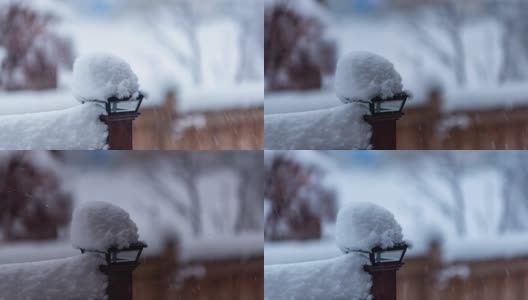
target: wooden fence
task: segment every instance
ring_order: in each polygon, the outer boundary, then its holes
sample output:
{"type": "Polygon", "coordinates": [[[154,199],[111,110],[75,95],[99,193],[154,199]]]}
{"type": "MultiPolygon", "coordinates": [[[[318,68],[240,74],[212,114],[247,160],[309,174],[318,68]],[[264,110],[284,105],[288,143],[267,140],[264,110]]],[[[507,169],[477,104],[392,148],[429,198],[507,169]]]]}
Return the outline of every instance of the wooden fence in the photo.
{"type": "Polygon", "coordinates": [[[205,299],[232,300],[263,300],[264,288],[263,254],[252,257],[242,258],[233,258],[205,261],[191,261],[183,263],[177,263],[174,247],[169,246],[162,256],[145,259],[140,267],[134,271],[133,280],[134,299],[141,300],[195,299],[200,300],[205,299]]]}
{"type": "Polygon", "coordinates": [[[198,112],[183,114],[178,114],[175,109],[176,99],[170,94],[163,106],[145,108],[141,110],[141,114],[134,123],[134,149],[139,150],[255,150],[263,148],[264,128],[264,112],[263,107],[257,107],[198,112]]]}
{"type": "Polygon", "coordinates": [[[526,116],[528,112],[528,106],[524,106],[489,108],[444,112],[441,108],[443,101],[439,93],[433,92],[425,104],[406,108],[405,114],[398,122],[397,127],[398,149],[405,150],[450,150],[454,149],[469,150],[488,150],[528,149],[528,120],[526,116]]]}
{"type": "Polygon", "coordinates": [[[455,261],[443,264],[440,258],[441,253],[438,246],[433,246],[426,256],[406,259],[404,267],[398,273],[398,299],[413,300],[522,300],[528,299],[528,256],[505,259],[495,259],[472,261],[455,261]]]}

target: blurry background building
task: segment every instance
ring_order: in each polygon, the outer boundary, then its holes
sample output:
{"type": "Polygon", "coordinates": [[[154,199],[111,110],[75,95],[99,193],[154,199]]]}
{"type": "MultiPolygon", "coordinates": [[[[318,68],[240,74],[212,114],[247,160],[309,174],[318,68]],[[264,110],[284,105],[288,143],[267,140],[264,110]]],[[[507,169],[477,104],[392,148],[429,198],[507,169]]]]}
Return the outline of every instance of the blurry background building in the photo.
{"type": "Polygon", "coordinates": [[[125,209],[138,226],[140,238],[148,244],[142,264],[134,273],[134,293],[136,299],[262,299],[263,291],[263,229],[262,152],[256,152],[118,152],[114,153],[94,152],[5,152],[0,159],[0,264],[46,260],[77,255],[68,238],[72,210],[80,203],[91,201],[107,201],[125,209]]]}

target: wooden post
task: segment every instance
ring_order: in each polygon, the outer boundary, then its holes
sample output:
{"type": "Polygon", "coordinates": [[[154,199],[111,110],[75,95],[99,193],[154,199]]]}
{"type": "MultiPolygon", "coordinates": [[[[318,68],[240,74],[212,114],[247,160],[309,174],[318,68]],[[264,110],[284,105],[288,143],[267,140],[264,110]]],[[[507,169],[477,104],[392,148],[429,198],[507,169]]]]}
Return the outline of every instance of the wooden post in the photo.
{"type": "Polygon", "coordinates": [[[372,284],[371,293],[373,297],[373,300],[397,300],[396,272],[400,269],[403,263],[396,263],[386,264],[374,266],[368,265],[364,266],[364,270],[369,273],[372,277],[372,284]]]}
{"type": "Polygon", "coordinates": [[[133,300],[133,292],[132,271],[140,264],[135,262],[128,263],[122,263],[114,265],[101,265],[99,270],[108,276],[109,280],[107,288],[107,292],[108,300],[133,300]]]}
{"type": "Polygon", "coordinates": [[[397,146],[396,127],[396,121],[400,119],[404,114],[401,112],[393,112],[389,113],[385,113],[373,115],[365,115],[364,120],[372,126],[372,130],[371,143],[373,150],[396,150],[397,146]]]}
{"type": "Polygon", "coordinates": [[[110,115],[101,115],[100,120],[105,123],[108,127],[108,144],[110,150],[133,150],[133,129],[132,125],[134,120],[139,116],[139,112],[127,112],[125,113],[118,113],[110,115]]]}

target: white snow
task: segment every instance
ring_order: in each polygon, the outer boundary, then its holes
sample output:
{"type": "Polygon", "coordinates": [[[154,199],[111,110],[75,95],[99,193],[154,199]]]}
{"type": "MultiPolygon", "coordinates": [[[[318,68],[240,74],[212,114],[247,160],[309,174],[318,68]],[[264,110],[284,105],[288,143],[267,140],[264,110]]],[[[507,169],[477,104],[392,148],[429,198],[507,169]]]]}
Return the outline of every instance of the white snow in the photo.
{"type": "Polygon", "coordinates": [[[83,204],[76,208],[73,214],[71,233],[71,240],[74,247],[82,249],[104,251],[112,247],[122,248],[126,248],[132,243],[138,242],[139,236],[137,226],[130,218],[129,214],[121,208],[106,202],[98,201],[94,201],[83,204]]]}
{"type": "Polygon", "coordinates": [[[297,149],[345,149],[349,150],[358,149],[358,150],[370,148],[371,127],[363,119],[364,115],[368,114],[368,110],[364,107],[356,104],[348,104],[332,108],[305,112],[281,114],[265,115],[265,137],[264,139],[265,149],[282,149],[286,150],[297,149]]]}
{"type": "Polygon", "coordinates": [[[335,87],[337,96],[342,102],[347,103],[357,100],[368,101],[377,96],[384,98],[392,97],[394,95],[401,92],[403,88],[401,75],[395,69],[393,64],[385,58],[379,55],[367,52],[352,52],[340,59],[337,65],[335,79],[335,87]]]}
{"type": "Polygon", "coordinates": [[[521,233],[510,233],[505,236],[497,236],[490,235],[484,238],[483,237],[461,238],[456,238],[446,241],[442,255],[443,260],[447,262],[488,260],[495,259],[504,259],[527,256],[528,252],[528,235],[525,231],[521,233]]]}
{"type": "Polygon", "coordinates": [[[0,265],[0,300],[25,299],[40,299],[44,300],[63,299],[93,300],[106,299],[107,276],[98,270],[99,266],[105,263],[103,259],[96,256],[86,254],[67,258],[46,261],[17,264],[12,264],[0,265]]]}
{"type": "Polygon", "coordinates": [[[0,92],[0,117],[4,115],[21,114],[43,112],[59,110],[70,108],[79,104],[72,95],[70,89],[57,89],[59,90],[31,91],[0,92]]]}
{"type": "Polygon", "coordinates": [[[35,149],[58,150],[74,150],[101,149],[105,148],[107,139],[107,126],[99,120],[99,116],[105,113],[102,108],[91,104],[84,104],[61,110],[37,113],[23,114],[0,116],[0,149],[7,150],[31,150],[35,149]]]}
{"type": "Polygon", "coordinates": [[[300,92],[279,92],[267,93],[265,99],[265,114],[271,114],[288,113],[308,111],[324,109],[330,108],[343,105],[335,95],[335,90],[324,89],[323,90],[300,92]]]}
{"type": "Polygon", "coordinates": [[[348,252],[352,250],[363,250],[367,251],[375,247],[388,248],[393,246],[397,243],[401,243],[403,238],[402,229],[395,219],[393,214],[386,209],[376,204],[364,202],[358,202],[353,205],[347,206],[340,209],[337,217],[336,228],[336,241],[339,248],[344,252],[348,252]]]}
{"type": "Polygon", "coordinates": [[[79,101],[96,100],[104,101],[113,96],[121,99],[130,97],[138,91],[139,87],[138,82],[138,78],[126,61],[114,55],[109,54],[95,53],[77,58],[74,64],[73,73],[72,91],[74,95],[79,101]]]}
{"type": "Polygon", "coordinates": [[[12,242],[4,244],[0,248],[0,264],[10,264],[57,259],[61,258],[68,257],[80,254],[79,250],[72,248],[70,241],[52,241],[40,242],[28,241],[26,242],[12,242]]]}
{"type": "Polygon", "coordinates": [[[524,107],[528,106],[528,85],[524,82],[516,82],[514,83],[509,83],[502,86],[486,86],[475,88],[454,89],[446,91],[442,105],[442,109],[448,112],[464,110],[484,109],[505,108],[524,107]]]}
{"type": "Polygon", "coordinates": [[[182,92],[181,99],[185,99],[185,101],[179,102],[177,108],[179,112],[207,111],[214,110],[251,108],[263,106],[264,96],[264,84],[261,82],[248,82],[237,85],[223,85],[219,87],[205,87],[194,89],[187,89],[182,92]]]}
{"type": "Polygon", "coordinates": [[[338,299],[365,300],[371,299],[370,290],[372,284],[370,275],[363,270],[363,266],[367,263],[366,259],[354,254],[347,254],[332,259],[294,264],[264,266],[265,277],[264,280],[264,299],[269,300],[279,300],[283,299],[294,300],[338,299]]]}
{"type": "Polygon", "coordinates": [[[257,255],[263,255],[263,249],[264,239],[262,231],[257,232],[247,232],[236,235],[230,235],[226,234],[222,235],[210,236],[201,237],[187,242],[181,245],[182,246],[180,256],[180,261],[206,261],[211,260],[226,259],[235,257],[240,258],[249,258],[254,257],[257,255]]]}
{"type": "Polygon", "coordinates": [[[322,240],[310,241],[286,241],[265,243],[264,248],[265,259],[264,264],[269,265],[294,263],[307,262],[317,260],[324,260],[337,257],[344,254],[336,247],[335,239],[326,238],[322,240]]]}

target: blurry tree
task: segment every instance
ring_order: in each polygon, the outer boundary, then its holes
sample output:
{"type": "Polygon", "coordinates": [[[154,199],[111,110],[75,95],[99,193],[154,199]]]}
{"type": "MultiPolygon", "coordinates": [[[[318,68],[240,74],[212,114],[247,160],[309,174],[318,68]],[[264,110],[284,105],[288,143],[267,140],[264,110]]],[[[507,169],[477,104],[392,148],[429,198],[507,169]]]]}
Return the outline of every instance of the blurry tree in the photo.
{"type": "Polygon", "coordinates": [[[56,88],[58,80],[57,76],[59,66],[71,67],[73,60],[73,53],[71,41],[58,35],[53,29],[53,25],[58,19],[50,15],[38,12],[25,5],[12,2],[0,6],[0,89],[13,90],[21,90],[25,89],[36,90],[56,88]]]}
{"type": "Polygon", "coordinates": [[[337,210],[337,205],[334,191],[326,187],[322,181],[325,175],[323,169],[314,164],[302,163],[289,154],[277,153],[266,159],[264,166],[265,179],[264,194],[267,208],[265,235],[265,240],[298,240],[317,239],[321,238],[323,220],[334,220],[337,210]]]}
{"type": "MultiPolygon", "coordinates": [[[[52,169],[39,166],[39,155],[49,156],[48,153],[15,152],[2,155],[0,159],[0,228],[4,240],[13,240],[28,239],[33,240],[56,239],[61,229],[68,224],[71,216],[72,205],[71,196],[63,191],[59,180],[52,169]]],[[[44,157],[45,160],[52,160],[52,157],[44,157]]]]}
{"type": "Polygon", "coordinates": [[[162,1],[131,0],[130,6],[142,11],[146,21],[151,27],[155,28],[155,37],[161,44],[166,46],[171,52],[180,65],[186,68],[190,73],[195,84],[199,84],[203,81],[202,70],[202,51],[199,39],[198,30],[200,25],[205,17],[206,11],[205,7],[216,1],[202,1],[184,0],[162,1]],[[163,26],[167,24],[158,22],[157,17],[159,12],[169,15],[169,19],[173,22],[174,26],[182,32],[189,44],[189,51],[181,46],[181,41],[173,37],[174,28],[163,26]],[[154,12],[154,14],[147,12],[154,12]]]}
{"type": "Polygon", "coordinates": [[[432,10],[428,11],[420,17],[416,16],[408,18],[419,42],[424,46],[436,57],[439,62],[452,71],[457,84],[463,87],[467,81],[466,58],[462,35],[462,30],[467,20],[466,11],[462,8],[464,1],[448,0],[440,0],[431,2],[432,10]],[[444,32],[449,42],[448,44],[442,43],[432,31],[427,29],[424,25],[428,24],[425,20],[433,23],[435,29],[439,30],[444,32]]]}
{"type": "Polygon", "coordinates": [[[528,30],[528,3],[524,0],[512,0],[504,1],[493,0],[491,1],[486,1],[487,10],[493,17],[499,21],[503,28],[501,44],[502,51],[502,58],[501,69],[499,70],[498,79],[500,83],[511,81],[526,79],[528,76],[528,37],[526,33],[528,30]]]}
{"type": "Polygon", "coordinates": [[[206,207],[223,199],[202,199],[197,182],[204,176],[214,172],[218,174],[234,174],[238,183],[238,203],[236,212],[230,214],[236,216],[234,221],[226,222],[235,224],[232,231],[238,232],[252,230],[261,230],[263,226],[262,215],[262,154],[258,152],[239,151],[219,152],[180,151],[176,153],[172,152],[160,153],[156,155],[142,155],[138,153],[122,154],[135,163],[141,165],[145,180],[148,184],[153,186],[158,195],[156,198],[170,204],[182,218],[186,219],[190,225],[194,235],[199,236],[203,233],[203,225],[207,220],[203,219],[206,207]],[[172,189],[175,182],[182,182],[189,197],[188,201],[175,196],[172,189]]]}
{"type": "MultiPolygon", "coordinates": [[[[447,218],[453,220],[457,234],[463,237],[466,233],[466,202],[465,195],[462,188],[462,180],[466,173],[466,165],[462,157],[453,152],[443,151],[445,152],[434,152],[430,154],[423,152],[420,158],[409,162],[411,167],[410,171],[413,177],[413,184],[426,198],[431,203],[447,218]],[[448,194],[439,193],[438,185],[444,187],[448,194]]],[[[410,154],[418,156],[417,151],[410,154]]]]}
{"type": "Polygon", "coordinates": [[[299,90],[318,89],[322,87],[324,76],[334,72],[337,57],[335,40],[331,39],[326,31],[327,25],[323,6],[314,0],[283,0],[279,1],[269,1],[265,3],[264,22],[264,47],[265,57],[264,68],[267,90],[299,90]]]}
{"type": "Polygon", "coordinates": [[[262,70],[263,67],[261,63],[256,63],[255,57],[261,62],[264,55],[264,48],[263,44],[264,38],[264,25],[262,21],[264,13],[263,0],[239,0],[233,2],[231,8],[232,13],[240,28],[239,39],[240,61],[236,77],[237,82],[247,79],[257,79],[261,80],[263,75],[262,70]]]}
{"type": "Polygon", "coordinates": [[[528,185],[525,183],[528,182],[528,154],[523,151],[516,151],[508,154],[505,158],[503,152],[495,152],[490,155],[490,163],[503,175],[502,190],[502,200],[503,202],[501,216],[499,220],[498,232],[511,232],[526,231],[528,228],[528,185]]]}

